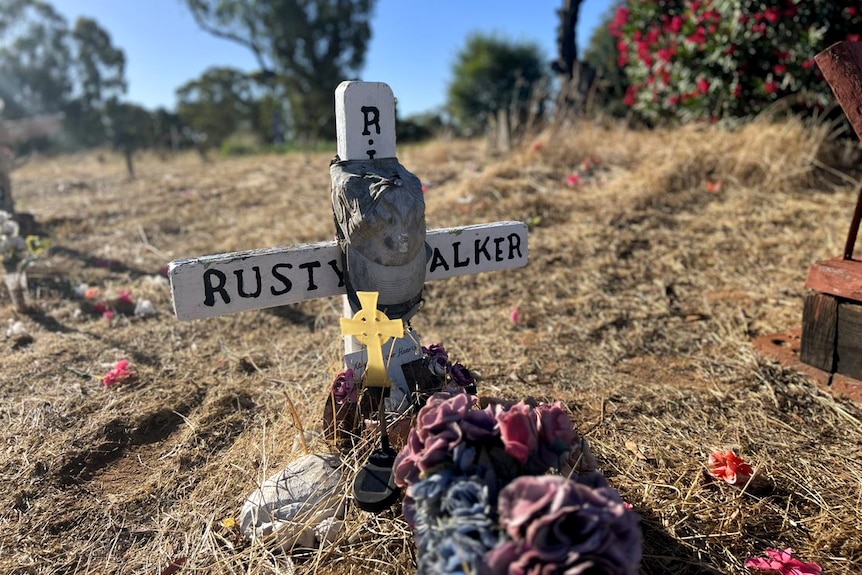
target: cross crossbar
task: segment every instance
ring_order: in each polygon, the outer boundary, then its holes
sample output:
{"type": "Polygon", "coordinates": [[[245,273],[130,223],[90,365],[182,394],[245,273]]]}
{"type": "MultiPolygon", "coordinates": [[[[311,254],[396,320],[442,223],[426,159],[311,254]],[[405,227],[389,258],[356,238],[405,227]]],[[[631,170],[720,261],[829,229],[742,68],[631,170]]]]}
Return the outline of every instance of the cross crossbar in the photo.
{"type": "MultiPolygon", "coordinates": [[[[301,245],[252,250],[176,260],[169,264],[168,271],[176,316],[181,320],[187,320],[219,316],[237,312],[281,306],[306,300],[345,294],[342,253],[335,240],[301,245]]],[[[526,223],[512,221],[427,231],[426,239],[428,250],[426,281],[485,272],[519,268],[527,264],[528,248],[526,223]]]]}

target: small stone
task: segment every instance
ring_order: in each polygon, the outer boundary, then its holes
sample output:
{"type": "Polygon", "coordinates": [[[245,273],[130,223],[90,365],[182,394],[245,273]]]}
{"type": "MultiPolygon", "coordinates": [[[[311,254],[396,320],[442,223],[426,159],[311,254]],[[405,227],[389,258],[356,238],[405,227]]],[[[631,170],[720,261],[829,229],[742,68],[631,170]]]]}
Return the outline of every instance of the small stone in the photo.
{"type": "Polygon", "coordinates": [[[9,326],[6,332],[6,338],[16,338],[28,335],[26,328],[22,321],[17,321],[9,320],[9,326]]]}
{"type": "Polygon", "coordinates": [[[342,476],[339,459],[336,455],[324,454],[310,454],[297,459],[286,468],[270,477],[247,497],[239,516],[241,530],[245,536],[253,540],[273,536],[273,544],[286,551],[296,548],[317,548],[320,542],[331,542],[339,533],[344,512],[342,476]]]}
{"type": "Polygon", "coordinates": [[[135,304],[134,313],[135,316],[144,318],[149,317],[153,317],[157,315],[157,311],[151,301],[146,299],[141,299],[135,304]]]}

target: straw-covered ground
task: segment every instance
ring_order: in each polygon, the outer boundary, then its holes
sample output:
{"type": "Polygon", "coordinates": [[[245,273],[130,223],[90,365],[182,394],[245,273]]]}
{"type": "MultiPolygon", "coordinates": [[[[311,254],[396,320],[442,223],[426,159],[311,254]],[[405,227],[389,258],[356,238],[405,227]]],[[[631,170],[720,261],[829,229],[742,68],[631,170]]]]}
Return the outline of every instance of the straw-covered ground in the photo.
{"type": "MultiPolygon", "coordinates": [[[[543,135],[506,158],[491,158],[478,143],[440,142],[400,150],[400,161],[425,182],[428,228],[517,219],[530,223],[530,264],[522,270],[456,278],[426,285],[426,305],[412,323],[427,343],[444,342],[451,357],[481,373],[480,395],[563,401],[592,445],[605,475],[642,516],[645,573],[745,573],[744,559],[786,546],[831,574],[859,573],[862,558],[862,408],[823,392],[804,376],[756,355],[752,338],[799,326],[808,264],[840,254],[855,200],[855,178],[822,128],[760,122],[728,132],[714,126],[638,132],[584,123],[543,135]],[[775,488],[762,494],[704,481],[705,460],[712,450],[734,448],[775,488]],[[576,170],[583,176],[573,187],[566,180],[576,170]]],[[[139,158],[136,180],[128,181],[119,158],[91,156],[36,160],[13,175],[17,209],[32,214],[56,247],[30,271],[32,315],[15,316],[7,295],[0,296],[0,321],[19,319],[31,337],[0,337],[0,573],[289,573],[286,556],[238,537],[230,522],[254,487],[303,453],[300,429],[309,435],[308,450],[327,448],[312,432],[320,427],[324,400],[340,359],[338,298],[183,323],[172,316],[168,284],[159,272],[171,259],[332,238],[327,154],[297,154],[220,160],[204,165],[195,158],[139,158]],[[134,300],[151,299],[160,315],[149,318],[89,314],[71,288],[83,282],[110,297],[129,289],[134,300]],[[129,359],[139,376],[132,382],[104,389],[100,377],[120,359],[129,359]]],[[[337,542],[296,562],[296,573],[413,573],[412,536],[397,507],[379,517],[351,508],[337,542]]]]}

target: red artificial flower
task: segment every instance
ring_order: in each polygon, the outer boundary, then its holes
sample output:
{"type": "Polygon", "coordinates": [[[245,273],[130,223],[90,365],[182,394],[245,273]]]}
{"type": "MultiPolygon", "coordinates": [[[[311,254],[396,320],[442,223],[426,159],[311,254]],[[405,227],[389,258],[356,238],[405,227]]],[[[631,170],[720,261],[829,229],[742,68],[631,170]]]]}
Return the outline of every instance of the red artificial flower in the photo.
{"type": "Polygon", "coordinates": [[[811,68],[815,65],[815,62],[813,58],[810,58],[806,60],[801,63],[803,69],[807,70],[811,68]]]}
{"type": "Polygon", "coordinates": [[[787,548],[783,551],[779,551],[769,548],[765,551],[769,558],[748,558],[745,563],[746,568],[777,572],[781,575],[822,575],[822,567],[816,563],[810,562],[805,562],[792,556],[793,552],[792,548],[787,548]]]}
{"type": "Polygon", "coordinates": [[[767,94],[773,94],[777,92],[778,90],[778,85],[773,81],[769,81],[765,83],[764,88],[767,94]]]}
{"type": "Polygon", "coordinates": [[[773,70],[775,74],[780,75],[784,75],[787,71],[787,67],[781,64],[779,64],[775,66],[773,70]]]}
{"type": "Polygon", "coordinates": [[[846,38],[847,41],[852,41],[854,42],[862,40],[862,35],[858,34],[848,34],[846,38]]]}
{"type": "Polygon", "coordinates": [[[670,31],[675,34],[680,32],[683,26],[683,19],[679,16],[675,16],[670,20],[669,29],[670,31]]]}
{"type": "Polygon", "coordinates": [[[101,294],[100,288],[94,287],[86,290],[84,295],[86,299],[91,300],[97,299],[101,294]]]}
{"type": "Polygon", "coordinates": [[[581,177],[579,173],[575,172],[568,176],[566,182],[568,186],[573,187],[577,186],[581,181],[581,177]]]}
{"type": "Polygon", "coordinates": [[[770,23],[776,23],[780,18],[780,13],[778,7],[767,7],[764,12],[764,18],[770,23]]]}
{"type": "Polygon", "coordinates": [[[710,87],[710,82],[704,78],[700,78],[697,83],[698,91],[702,94],[708,94],[710,87]]]}
{"type": "Polygon", "coordinates": [[[737,84],[734,89],[733,94],[734,98],[738,98],[742,95],[743,89],[741,84],[737,84]]]}
{"type": "Polygon", "coordinates": [[[128,360],[124,359],[117,362],[117,364],[107,373],[102,378],[101,383],[103,387],[110,387],[130,380],[136,376],[136,372],[130,368],[130,363],[128,360]]]}
{"type": "Polygon", "coordinates": [[[722,183],[719,179],[719,181],[706,181],[706,187],[707,191],[711,193],[717,193],[721,191],[722,183]]]}
{"type": "Polygon", "coordinates": [[[730,450],[726,451],[716,451],[709,455],[707,466],[709,475],[716,479],[721,479],[732,485],[745,485],[753,474],[752,467],[740,457],[730,450]]]}

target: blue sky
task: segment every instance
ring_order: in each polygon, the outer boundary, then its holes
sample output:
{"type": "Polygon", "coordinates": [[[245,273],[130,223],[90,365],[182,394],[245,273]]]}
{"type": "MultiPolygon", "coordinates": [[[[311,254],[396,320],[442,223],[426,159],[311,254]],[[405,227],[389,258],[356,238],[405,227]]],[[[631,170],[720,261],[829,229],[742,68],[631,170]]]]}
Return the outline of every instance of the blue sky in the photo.
{"type": "MultiPolygon", "coordinates": [[[[399,102],[399,115],[406,116],[436,108],[444,103],[453,61],[470,32],[498,33],[511,39],[535,41],[550,59],[554,54],[557,23],[556,10],[563,6],[563,0],[378,0],[372,24],[373,35],[360,79],[385,82],[391,86],[399,102]]],[[[160,106],[174,108],[175,89],[211,66],[230,66],[250,71],[257,67],[249,50],[237,44],[210,36],[199,29],[181,0],[48,0],[73,24],[78,15],[94,18],[111,34],[114,44],[124,50],[127,59],[128,99],[151,109],[160,106]]],[[[614,0],[585,0],[581,6],[578,36],[582,48],[593,31],[614,0]]],[[[333,89],[342,79],[333,79],[333,89]]]]}

